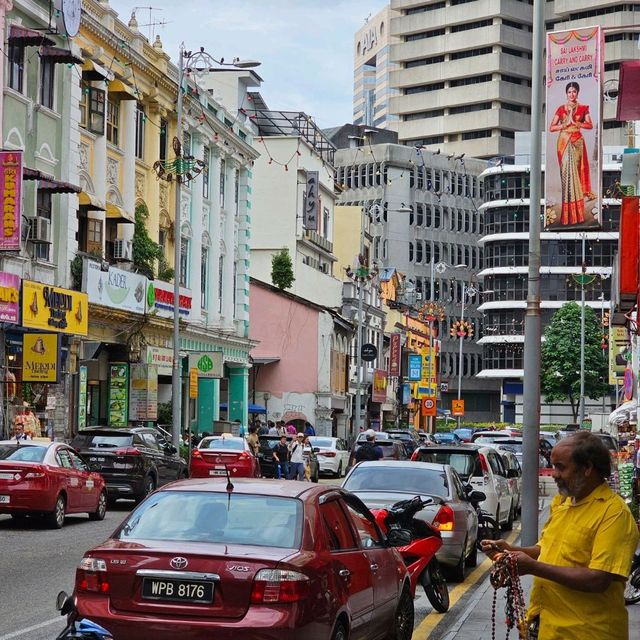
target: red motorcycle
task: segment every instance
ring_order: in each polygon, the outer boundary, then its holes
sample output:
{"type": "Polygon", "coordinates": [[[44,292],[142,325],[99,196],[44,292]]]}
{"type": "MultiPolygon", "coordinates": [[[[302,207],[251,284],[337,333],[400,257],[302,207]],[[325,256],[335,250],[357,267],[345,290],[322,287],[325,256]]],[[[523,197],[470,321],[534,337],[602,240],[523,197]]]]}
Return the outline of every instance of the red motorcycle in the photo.
{"type": "Polygon", "coordinates": [[[412,535],[412,540],[410,544],[397,548],[401,555],[409,572],[412,592],[414,596],[418,582],[422,585],[431,604],[436,611],[443,613],[449,609],[449,594],[447,584],[435,555],[443,544],[440,532],[428,523],[413,516],[433,501],[429,500],[424,501],[417,496],[411,499],[400,501],[387,508],[371,510],[379,527],[386,533],[393,529],[405,529],[410,531],[412,535]]]}

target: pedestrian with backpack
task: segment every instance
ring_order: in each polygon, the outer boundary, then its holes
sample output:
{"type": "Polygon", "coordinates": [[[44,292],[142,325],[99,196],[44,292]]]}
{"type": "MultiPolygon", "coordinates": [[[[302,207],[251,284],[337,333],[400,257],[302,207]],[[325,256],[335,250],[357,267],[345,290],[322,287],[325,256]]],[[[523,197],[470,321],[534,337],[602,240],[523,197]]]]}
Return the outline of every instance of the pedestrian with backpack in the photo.
{"type": "Polygon", "coordinates": [[[380,446],[375,444],[375,432],[372,428],[366,431],[366,441],[355,451],[355,458],[356,462],[379,460],[383,458],[383,452],[380,446]]]}

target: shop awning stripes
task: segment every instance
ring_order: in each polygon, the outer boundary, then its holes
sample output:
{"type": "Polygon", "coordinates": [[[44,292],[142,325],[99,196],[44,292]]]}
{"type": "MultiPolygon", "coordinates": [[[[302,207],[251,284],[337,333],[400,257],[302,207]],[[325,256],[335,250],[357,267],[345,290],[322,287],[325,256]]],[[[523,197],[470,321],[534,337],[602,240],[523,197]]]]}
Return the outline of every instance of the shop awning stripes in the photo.
{"type": "Polygon", "coordinates": [[[70,50],[53,46],[43,46],[39,53],[41,59],[47,59],[57,64],[59,63],[74,64],[82,64],[84,60],[73,54],[70,50]]]}
{"type": "Polygon", "coordinates": [[[57,180],[52,176],[37,169],[32,169],[24,166],[23,171],[23,180],[39,180],[38,190],[47,191],[53,193],[79,193],[82,191],[80,187],[67,182],[57,180]]]}
{"type": "Polygon", "coordinates": [[[51,46],[55,45],[55,41],[48,37],[43,33],[38,31],[26,28],[19,25],[12,24],[9,29],[8,42],[10,45],[33,46],[51,46]]]}

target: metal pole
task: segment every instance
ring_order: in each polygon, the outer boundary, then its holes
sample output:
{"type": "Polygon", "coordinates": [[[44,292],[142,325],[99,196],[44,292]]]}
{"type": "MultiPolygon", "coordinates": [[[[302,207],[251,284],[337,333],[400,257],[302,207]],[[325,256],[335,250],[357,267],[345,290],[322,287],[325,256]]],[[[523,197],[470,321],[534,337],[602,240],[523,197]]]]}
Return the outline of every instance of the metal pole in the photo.
{"type": "MultiPolygon", "coordinates": [[[[361,412],[362,390],[362,340],[363,324],[362,320],[363,314],[363,287],[364,283],[357,274],[354,281],[358,287],[358,312],[357,335],[357,348],[356,359],[357,377],[356,398],[355,419],[354,424],[356,433],[354,433],[356,438],[362,427],[362,416],[361,412]]],[[[365,209],[363,205],[361,215],[361,222],[359,255],[364,256],[365,215],[365,209]]]]}
{"type": "Polygon", "coordinates": [[[586,273],[586,234],[582,233],[582,269],[581,292],[581,321],[580,344],[580,388],[578,423],[581,429],[585,416],[585,327],[585,286],[584,277],[586,273]]]}
{"type": "Polygon", "coordinates": [[[529,235],[528,286],[527,307],[525,319],[523,406],[523,450],[522,521],[521,545],[531,547],[538,539],[538,480],[540,401],[540,356],[541,338],[540,289],[541,145],[543,100],[542,91],[544,64],[544,0],[533,0],[532,96],[531,109],[531,137],[529,235]]]}
{"type": "MultiPolygon", "coordinates": [[[[175,184],[175,213],[174,236],[174,264],[173,341],[172,386],[172,437],[174,446],[179,449],[181,422],[181,403],[182,397],[181,390],[179,330],[179,304],[181,275],[180,270],[181,246],[181,179],[180,170],[177,170],[175,184]]],[[[182,128],[184,61],[184,45],[181,45],[179,50],[178,73],[178,91],[176,107],[177,117],[177,136],[182,145],[182,128]]]]}
{"type": "MultiPolygon", "coordinates": [[[[428,383],[429,395],[431,395],[431,387],[433,375],[433,353],[434,347],[433,340],[434,320],[431,320],[429,324],[429,381],[428,383]]],[[[435,261],[434,258],[434,241],[432,237],[431,244],[430,284],[430,301],[435,303],[435,293],[434,270],[435,261]]],[[[433,416],[429,416],[428,419],[429,433],[436,433],[436,418],[433,416]]],[[[434,391],[433,401],[436,402],[437,396],[437,387],[434,391]]]]}
{"type": "MultiPolygon", "coordinates": [[[[603,361],[606,361],[606,352],[604,336],[605,326],[604,322],[605,314],[604,307],[605,299],[604,288],[603,284],[603,289],[601,297],[601,326],[602,336],[601,340],[603,361]]],[[[603,417],[606,412],[606,397],[607,393],[603,391],[602,402],[602,409],[603,417]]]]}
{"type": "MultiPolygon", "coordinates": [[[[461,317],[461,321],[459,341],[458,375],[458,382],[457,399],[460,400],[461,398],[462,371],[463,367],[463,341],[464,337],[462,329],[462,326],[464,322],[465,304],[468,288],[463,282],[462,296],[461,317]]],[[[460,428],[461,424],[461,416],[457,416],[457,427],[460,428]]]]}

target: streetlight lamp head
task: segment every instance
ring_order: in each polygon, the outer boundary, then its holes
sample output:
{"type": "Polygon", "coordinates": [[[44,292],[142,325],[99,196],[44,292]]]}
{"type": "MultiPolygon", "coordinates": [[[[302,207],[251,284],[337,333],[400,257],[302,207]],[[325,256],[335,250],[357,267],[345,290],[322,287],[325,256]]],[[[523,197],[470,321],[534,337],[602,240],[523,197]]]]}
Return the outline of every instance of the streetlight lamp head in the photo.
{"type": "Polygon", "coordinates": [[[396,209],[397,212],[402,213],[412,213],[414,209],[404,204],[406,203],[401,203],[400,207],[396,209]]]}
{"type": "Polygon", "coordinates": [[[234,67],[244,69],[248,69],[255,68],[261,65],[261,62],[256,60],[250,59],[234,59],[233,63],[232,63],[234,67]]]}
{"type": "Polygon", "coordinates": [[[461,264],[454,265],[453,268],[456,269],[468,268],[468,265],[464,263],[459,263],[461,264]]]}

